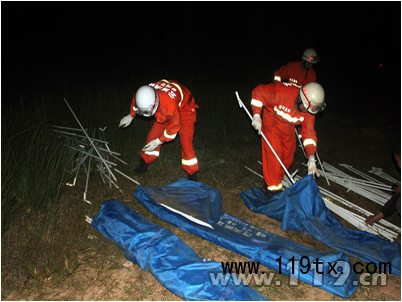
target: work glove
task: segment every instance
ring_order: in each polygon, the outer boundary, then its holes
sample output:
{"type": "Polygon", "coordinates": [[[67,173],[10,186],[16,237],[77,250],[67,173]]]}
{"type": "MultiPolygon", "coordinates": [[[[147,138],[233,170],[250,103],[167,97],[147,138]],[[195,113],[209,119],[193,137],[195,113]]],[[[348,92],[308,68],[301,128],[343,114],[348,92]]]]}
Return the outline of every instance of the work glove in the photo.
{"type": "Polygon", "coordinates": [[[162,143],[159,139],[158,137],[157,139],[155,139],[151,141],[146,145],[144,147],[141,151],[148,152],[155,150],[158,146],[162,144],[162,143]]]}
{"type": "Polygon", "coordinates": [[[252,121],[252,126],[257,130],[259,135],[261,134],[261,130],[262,122],[261,118],[259,114],[254,114],[252,121]]]}
{"type": "Polygon", "coordinates": [[[124,128],[128,127],[131,123],[134,118],[129,114],[125,116],[120,120],[119,128],[123,127],[124,128]]]}
{"type": "Polygon", "coordinates": [[[313,174],[313,176],[315,176],[319,177],[320,175],[317,169],[316,164],[315,156],[314,155],[310,155],[309,158],[307,165],[308,171],[308,175],[313,174]]]}

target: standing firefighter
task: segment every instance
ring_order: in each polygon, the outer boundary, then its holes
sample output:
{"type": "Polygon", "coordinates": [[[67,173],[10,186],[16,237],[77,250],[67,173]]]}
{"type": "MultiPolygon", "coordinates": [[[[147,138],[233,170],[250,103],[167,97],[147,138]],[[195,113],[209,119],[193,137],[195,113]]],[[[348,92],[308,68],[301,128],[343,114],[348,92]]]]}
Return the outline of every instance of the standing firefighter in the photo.
{"type": "Polygon", "coordinates": [[[140,166],[134,171],[141,174],[147,171],[148,165],[153,163],[157,160],[162,144],[174,140],[177,134],[179,134],[182,151],[182,169],[187,172],[189,180],[197,181],[198,163],[193,146],[193,139],[195,128],[197,109],[198,107],[190,91],[184,85],[172,80],[161,80],[155,83],[150,83],[149,85],[141,86],[133,97],[129,114],[121,119],[119,126],[124,128],[130,125],[137,114],[147,117],[154,116],[154,120],[153,125],[147,137],[146,143],[141,152],[140,166]]]}
{"type": "Polygon", "coordinates": [[[316,74],[312,66],[318,63],[320,59],[315,50],[311,48],[307,48],[304,52],[302,56],[302,61],[290,62],[284,65],[278,70],[274,72],[274,82],[287,82],[299,88],[304,85],[308,83],[316,81],[316,74]]]}
{"type": "MultiPolygon", "coordinates": [[[[316,132],[314,128],[315,118],[315,114],[325,109],[324,96],[324,90],[320,84],[313,82],[300,87],[300,89],[288,83],[282,83],[262,84],[253,89],[251,103],[253,114],[252,125],[259,133],[263,132],[287,170],[293,162],[296,147],[295,126],[301,124],[303,143],[308,160],[308,174],[315,174],[319,176],[315,162],[315,156],[317,145],[317,141],[316,132]]],[[[285,172],[267,144],[262,139],[262,152],[263,172],[265,183],[263,190],[266,197],[270,197],[282,191],[282,182],[285,172]]]]}

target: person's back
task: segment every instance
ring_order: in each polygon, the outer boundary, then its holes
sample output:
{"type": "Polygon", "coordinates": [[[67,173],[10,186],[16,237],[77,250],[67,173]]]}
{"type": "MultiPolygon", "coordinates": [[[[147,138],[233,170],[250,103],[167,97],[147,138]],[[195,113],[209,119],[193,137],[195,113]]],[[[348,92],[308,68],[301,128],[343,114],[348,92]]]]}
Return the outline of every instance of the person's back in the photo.
{"type": "Polygon", "coordinates": [[[319,63],[319,57],[314,49],[309,48],[304,51],[302,57],[302,61],[290,62],[284,65],[274,72],[274,82],[287,82],[299,88],[304,85],[311,82],[316,82],[317,77],[313,65],[319,63]]]}

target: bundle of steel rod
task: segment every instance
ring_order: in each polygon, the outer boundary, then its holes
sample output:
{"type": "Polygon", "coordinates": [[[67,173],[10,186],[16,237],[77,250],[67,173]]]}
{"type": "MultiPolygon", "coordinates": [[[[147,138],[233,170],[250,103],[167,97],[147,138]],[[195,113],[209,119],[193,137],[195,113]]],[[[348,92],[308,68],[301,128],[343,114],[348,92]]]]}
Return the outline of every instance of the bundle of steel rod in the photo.
{"type": "Polygon", "coordinates": [[[366,179],[358,179],[349,175],[342,171],[325,162],[323,164],[327,172],[327,177],[332,181],[371,200],[376,203],[380,205],[384,205],[391,197],[391,195],[385,193],[383,190],[392,191],[392,185],[387,185],[375,179],[370,177],[348,165],[340,164],[340,165],[366,179]]]}
{"type": "Polygon", "coordinates": [[[398,180],[390,176],[384,172],[383,172],[381,168],[372,167],[372,168],[373,169],[368,172],[376,175],[390,182],[395,184],[396,183],[401,183],[400,180],[398,180]]]}
{"type": "MultiPolygon", "coordinates": [[[[337,195],[319,186],[318,187],[322,196],[324,202],[329,209],[336,214],[349,222],[357,228],[380,236],[388,240],[393,242],[398,237],[401,232],[400,228],[387,221],[383,219],[378,222],[371,225],[365,225],[365,218],[334,203],[333,201],[336,201],[349,208],[359,212],[363,214],[367,217],[373,214],[337,195]]],[[[283,181],[283,185],[286,189],[293,184],[285,174],[283,181]]],[[[245,165],[245,168],[261,178],[263,178],[263,176],[245,165]]],[[[299,176],[295,176],[294,180],[298,181],[302,178],[299,176]]],[[[339,172],[335,171],[338,175],[344,172],[339,171],[339,172]]],[[[291,175],[293,176],[298,171],[296,171],[291,175]]]]}
{"type": "Polygon", "coordinates": [[[96,169],[100,174],[103,182],[111,187],[113,186],[120,191],[122,191],[117,184],[117,179],[113,172],[115,172],[128,179],[138,185],[141,184],[117,169],[117,161],[127,166],[127,163],[118,157],[122,154],[113,151],[109,148],[109,144],[105,139],[105,133],[106,127],[102,128],[94,129],[90,137],[71,108],[66,99],[64,99],[71,112],[81,128],[75,128],[52,125],[50,129],[63,139],[64,145],[69,149],[69,158],[71,165],[70,174],[75,173],[74,179],[72,183],[65,183],[69,186],[75,186],[79,172],[83,168],[86,175],[86,181],[85,190],[83,194],[83,201],[92,204],[87,198],[88,187],[92,161],[94,161],[96,169]]]}

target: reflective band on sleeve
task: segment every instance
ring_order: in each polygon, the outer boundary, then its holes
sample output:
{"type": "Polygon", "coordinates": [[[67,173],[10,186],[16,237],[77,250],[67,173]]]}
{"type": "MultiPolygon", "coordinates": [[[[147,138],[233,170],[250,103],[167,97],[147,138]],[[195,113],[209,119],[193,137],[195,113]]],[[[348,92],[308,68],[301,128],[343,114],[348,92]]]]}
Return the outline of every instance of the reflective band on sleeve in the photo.
{"type": "Polygon", "coordinates": [[[174,135],[169,135],[168,136],[167,131],[165,128],[164,135],[167,139],[173,139],[171,140],[175,139],[175,138],[177,134],[178,133],[172,134],[174,135]]]}
{"type": "Polygon", "coordinates": [[[191,166],[197,164],[198,162],[197,158],[195,158],[188,160],[182,159],[182,165],[191,166]]]}
{"type": "Polygon", "coordinates": [[[276,185],[268,186],[268,188],[270,191],[274,191],[281,190],[282,188],[282,184],[278,184],[280,185],[274,186],[276,185]]]}
{"type": "Polygon", "coordinates": [[[292,123],[297,123],[298,121],[302,122],[304,119],[304,117],[303,116],[299,118],[293,117],[281,110],[276,106],[275,105],[274,110],[274,111],[280,116],[286,120],[292,123]]]}
{"type": "Polygon", "coordinates": [[[175,87],[179,90],[181,96],[181,100],[179,104],[179,108],[180,107],[184,98],[184,95],[181,88],[178,84],[170,82],[166,80],[160,80],[162,81],[169,84],[174,86],[175,87]]]}
{"type": "Polygon", "coordinates": [[[153,156],[159,157],[159,151],[145,151],[144,153],[148,155],[153,156]]]}
{"type": "Polygon", "coordinates": [[[306,147],[308,145],[314,145],[316,148],[316,142],[312,139],[307,139],[303,141],[303,146],[306,147]]]}
{"type": "Polygon", "coordinates": [[[255,99],[252,99],[251,101],[251,105],[253,106],[262,108],[263,107],[263,103],[262,102],[255,99]]]}
{"type": "Polygon", "coordinates": [[[274,81],[282,82],[281,81],[281,77],[277,76],[274,76],[274,81]]]}

